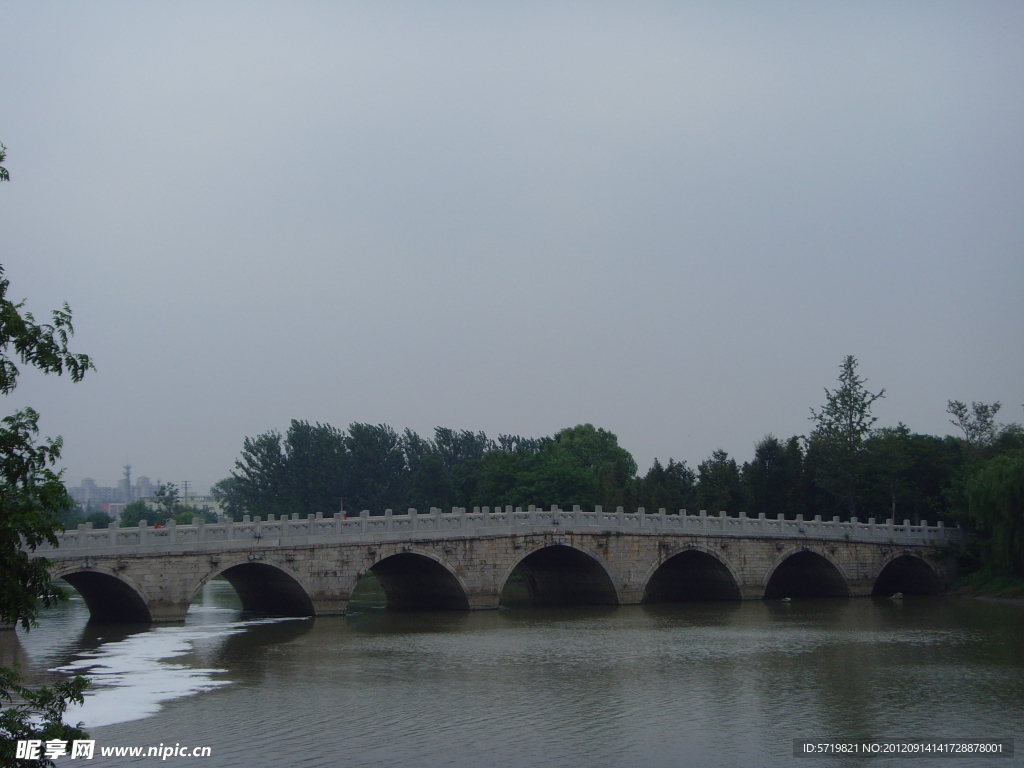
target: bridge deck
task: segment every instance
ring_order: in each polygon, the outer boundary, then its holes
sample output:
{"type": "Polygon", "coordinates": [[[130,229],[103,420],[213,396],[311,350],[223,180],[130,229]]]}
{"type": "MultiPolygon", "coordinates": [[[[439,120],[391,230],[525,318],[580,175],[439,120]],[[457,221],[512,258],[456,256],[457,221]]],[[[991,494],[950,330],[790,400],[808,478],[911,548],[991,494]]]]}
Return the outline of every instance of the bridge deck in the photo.
{"type": "Polygon", "coordinates": [[[318,515],[265,520],[246,517],[240,522],[205,524],[196,518],[191,525],[156,528],[141,523],[139,527],[94,529],[88,524],[60,534],[58,550],[45,545],[36,550],[52,558],[111,553],[140,555],[150,553],[229,550],[238,548],[346,544],[538,534],[550,532],[592,534],[596,533],[744,537],[838,541],[935,547],[962,540],[959,528],[946,528],[941,522],[934,526],[889,520],[879,525],[872,517],[867,522],[813,519],[757,518],[717,515],[657,512],[605,512],[599,507],[593,511],[552,509],[484,508],[455,508],[449,514],[435,508],[425,515],[412,510],[397,515],[388,510],[384,515],[371,516],[365,511],[355,518],[336,513],[331,519],[318,515]]]}

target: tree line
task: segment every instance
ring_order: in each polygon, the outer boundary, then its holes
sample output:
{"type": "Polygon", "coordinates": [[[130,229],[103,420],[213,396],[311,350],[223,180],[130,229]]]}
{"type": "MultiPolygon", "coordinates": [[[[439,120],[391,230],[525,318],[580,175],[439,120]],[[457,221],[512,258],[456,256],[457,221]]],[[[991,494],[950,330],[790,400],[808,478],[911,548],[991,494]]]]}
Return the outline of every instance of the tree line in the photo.
{"type": "Polygon", "coordinates": [[[1024,431],[1019,424],[1000,425],[994,420],[1001,404],[948,402],[948,414],[963,436],[919,434],[904,426],[876,428],[871,406],[885,394],[868,390],[852,355],[841,362],[837,388],[825,390],[825,404],[810,411],[810,433],[781,439],[769,434],[756,443],[752,458],[741,463],[720,449],[693,468],[684,461],[656,459],[646,474],[638,475],[636,461],[611,432],[586,423],[561,430],[550,437],[530,438],[503,434],[492,440],[484,433],[438,427],[429,439],[407,429],[400,433],[385,424],[352,423],[346,429],[294,419],[284,434],[274,430],[246,439],[234,471],[211,490],[235,520],[243,514],[282,515],[368,510],[374,515],[392,509],[465,506],[550,505],[658,510],[703,509],[731,514],[830,516],[961,523],[1000,545],[1005,565],[1024,573],[1024,523],[1021,519],[1020,496],[1005,484],[1024,475],[1024,431]]]}

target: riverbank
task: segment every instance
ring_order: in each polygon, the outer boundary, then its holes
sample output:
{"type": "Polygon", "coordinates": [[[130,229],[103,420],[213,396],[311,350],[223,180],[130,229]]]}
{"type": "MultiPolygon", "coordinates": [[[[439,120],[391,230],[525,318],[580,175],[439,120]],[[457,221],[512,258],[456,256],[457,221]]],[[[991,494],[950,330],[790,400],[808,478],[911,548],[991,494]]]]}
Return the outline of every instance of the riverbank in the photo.
{"type": "Polygon", "coordinates": [[[994,574],[986,570],[981,570],[965,575],[958,579],[952,590],[952,594],[962,597],[994,602],[1014,604],[1024,608],[1024,579],[1018,577],[994,574]]]}

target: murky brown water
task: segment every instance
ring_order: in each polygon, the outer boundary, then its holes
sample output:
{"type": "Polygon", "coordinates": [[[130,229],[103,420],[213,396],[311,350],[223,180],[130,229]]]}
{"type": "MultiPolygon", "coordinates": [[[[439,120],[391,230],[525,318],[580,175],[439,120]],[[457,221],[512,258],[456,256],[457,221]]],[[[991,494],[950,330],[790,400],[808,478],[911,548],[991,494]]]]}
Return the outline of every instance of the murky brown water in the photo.
{"type": "MultiPolygon", "coordinates": [[[[88,627],[80,599],[54,610],[30,634],[6,632],[0,639],[2,661],[19,660],[43,679],[58,666],[87,671],[97,680],[82,716],[100,746],[180,744],[212,747],[210,759],[170,758],[165,762],[225,766],[407,766],[411,768],[501,766],[818,766],[845,765],[1019,765],[1024,747],[1024,609],[945,597],[909,597],[901,602],[873,599],[687,604],[609,608],[517,608],[475,613],[394,613],[372,608],[347,617],[246,622],[227,583],[210,583],[183,627],[88,627]],[[1018,758],[969,760],[793,758],[793,739],[919,738],[927,736],[1017,739],[1018,758]]],[[[99,758],[92,765],[153,764],[155,758],[99,758]]]]}

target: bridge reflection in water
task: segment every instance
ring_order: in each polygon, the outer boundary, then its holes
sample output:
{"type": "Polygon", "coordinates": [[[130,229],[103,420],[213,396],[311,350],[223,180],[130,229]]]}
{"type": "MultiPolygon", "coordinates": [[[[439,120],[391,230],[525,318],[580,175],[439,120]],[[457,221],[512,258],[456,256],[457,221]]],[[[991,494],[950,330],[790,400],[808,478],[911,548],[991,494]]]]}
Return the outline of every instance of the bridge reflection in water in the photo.
{"type": "Polygon", "coordinates": [[[397,515],[322,518],[247,519],[240,523],[183,526],[94,529],[84,526],[61,535],[59,548],[38,552],[52,560],[51,575],[64,579],[83,595],[94,621],[181,621],[202,585],[219,576],[231,583],[247,613],[276,616],[343,615],[360,579],[371,573],[380,584],[389,609],[470,610],[497,608],[509,584],[521,585],[522,598],[536,605],[606,605],[692,601],[864,596],[874,594],[943,592],[952,575],[952,562],[942,554],[950,542],[959,540],[960,531],[938,526],[849,521],[795,520],[679,514],[656,514],[550,509],[484,509],[397,515]]]}

